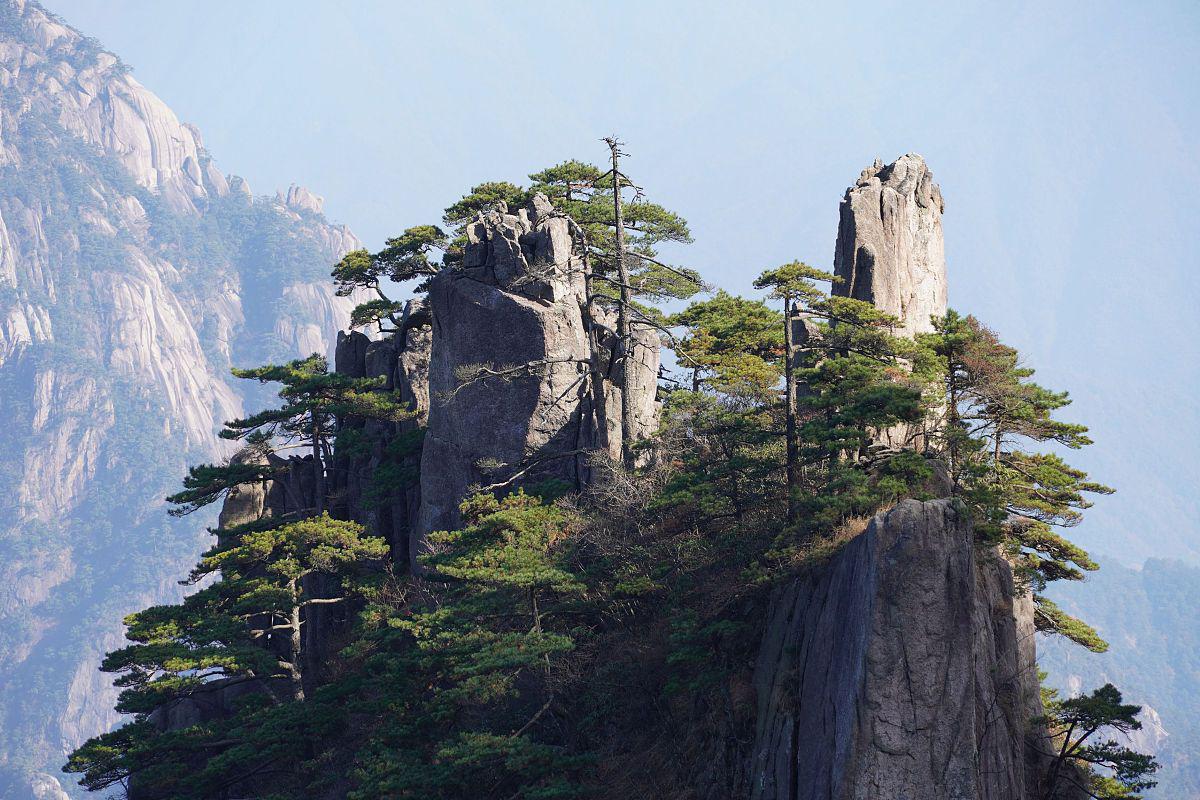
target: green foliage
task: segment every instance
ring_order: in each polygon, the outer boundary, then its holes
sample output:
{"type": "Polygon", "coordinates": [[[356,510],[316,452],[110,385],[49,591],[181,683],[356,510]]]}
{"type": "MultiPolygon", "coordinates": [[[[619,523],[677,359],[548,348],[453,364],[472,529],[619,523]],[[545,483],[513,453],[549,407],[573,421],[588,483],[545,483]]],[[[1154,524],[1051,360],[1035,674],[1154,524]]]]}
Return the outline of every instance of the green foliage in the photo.
{"type": "Polygon", "coordinates": [[[764,271],[754,282],[755,289],[770,289],[769,296],[775,299],[783,300],[804,307],[816,307],[827,301],[826,295],[815,286],[817,282],[835,283],[841,280],[827,271],[823,271],[799,261],[794,261],[774,269],[764,271]]]}
{"type": "Polygon", "coordinates": [[[240,700],[230,716],[174,731],[161,731],[149,720],[137,721],[92,739],[72,753],[63,771],[81,774],[80,784],[96,792],[132,780],[147,795],[187,800],[208,800],[228,792],[231,786],[243,787],[261,773],[264,777],[253,796],[265,800],[282,800],[321,790],[328,779],[320,770],[329,765],[305,761],[312,743],[329,740],[345,732],[347,722],[330,702],[276,704],[266,695],[258,692],[240,700]]]}
{"type": "MultiPolygon", "coordinates": [[[[619,292],[614,242],[615,216],[612,181],[599,168],[572,159],[528,176],[531,182],[527,188],[504,182],[481,183],[445,210],[443,222],[452,232],[445,259],[448,264],[459,263],[465,242],[465,227],[480,213],[497,208],[501,202],[511,210],[524,206],[537,191],[546,194],[557,211],[571,217],[583,238],[592,276],[596,283],[592,290],[603,303],[613,305],[619,292]]],[[[624,204],[624,224],[627,240],[630,287],[635,297],[651,303],[673,298],[686,300],[702,287],[698,274],[689,269],[667,265],[658,260],[657,247],[665,243],[690,243],[691,238],[686,221],[677,214],[643,199],[639,191],[634,199],[624,204]]],[[[631,185],[622,181],[622,190],[631,185]]]]}
{"type": "Polygon", "coordinates": [[[767,307],[761,302],[733,296],[722,290],[708,300],[695,302],[667,319],[668,326],[684,326],[686,333],[677,343],[675,349],[684,365],[693,371],[693,390],[705,385],[722,394],[767,397],[774,392],[782,375],[783,340],[781,315],[767,307]]]}
{"type": "MultiPolygon", "coordinates": [[[[800,476],[797,488],[798,527],[805,537],[830,534],[848,518],[870,514],[885,505],[918,494],[931,473],[923,458],[906,449],[874,449],[873,445],[882,430],[910,430],[922,424],[928,411],[920,385],[904,370],[901,355],[906,352],[906,343],[889,334],[896,321],[862,301],[797,291],[799,312],[812,318],[830,320],[816,325],[817,333],[797,351],[794,374],[799,387],[796,403],[798,411],[797,444],[800,476]]],[[[807,270],[797,281],[810,282],[807,270]]]]}
{"type": "Polygon", "coordinates": [[[728,641],[737,637],[741,630],[740,623],[724,618],[703,620],[694,610],[686,609],[671,621],[671,630],[668,639],[670,650],[666,662],[672,671],[663,689],[668,696],[683,693],[694,693],[718,687],[726,676],[725,665],[712,657],[714,652],[719,652],[728,641]]]}
{"type": "Polygon", "coordinates": [[[384,541],[363,536],[363,526],[322,516],[273,527],[250,526],[221,531],[216,545],[204,554],[190,577],[193,582],[220,572],[219,579],[175,605],[153,607],[126,618],[128,645],[107,655],[101,669],[117,675],[115,684],[122,689],[117,710],[135,717],[130,724],[92,739],[73,752],[64,770],[83,774],[82,785],[98,790],[130,777],[173,796],[203,798],[213,785],[228,785],[246,766],[277,758],[295,759],[305,732],[329,715],[319,707],[312,714],[296,710],[303,696],[299,645],[303,610],[313,605],[342,602],[364,589],[364,568],[389,554],[384,541]],[[171,702],[231,685],[236,681],[254,681],[259,688],[244,707],[227,719],[205,720],[177,731],[161,732],[149,718],[152,711],[171,702]],[[340,595],[313,594],[307,579],[316,573],[340,579],[340,595]],[[216,744],[236,735],[236,745],[216,744]],[[296,727],[280,731],[282,720],[296,727]]]}
{"type": "Polygon", "coordinates": [[[224,497],[230,490],[242,485],[265,481],[275,476],[277,470],[267,464],[234,462],[222,465],[202,464],[191,467],[183,480],[184,490],[171,495],[166,500],[174,506],[168,511],[174,516],[186,516],[224,497]]]}
{"type": "MultiPolygon", "coordinates": [[[[413,280],[424,280],[437,273],[439,267],[429,258],[434,251],[446,251],[448,244],[447,235],[436,226],[424,225],[409,228],[398,237],[388,239],[383,250],[374,254],[364,249],[348,252],[335,266],[332,273],[339,296],[349,296],[361,290],[372,291],[377,297],[357,306],[352,313],[351,326],[356,327],[374,324],[384,331],[383,322],[388,320],[394,328],[401,324],[397,315],[403,310],[403,304],[390,299],[383,290],[383,282],[402,283],[413,280]]],[[[416,290],[424,292],[425,286],[423,282],[416,290]]]]}
{"type": "Polygon", "coordinates": [[[1055,603],[1044,595],[1034,594],[1036,606],[1035,624],[1038,631],[1057,634],[1096,653],[1107,652],[1109,645],[1096,630],[1086,623],[1066,613],[1055,603]]]}
{"type": "MultiPolygon", "coordinates": [[[[618,269],[615,241],[615,224],[614,191],[611,171],[603,172],[596,167],[579,161],[567,161],[531,175],[530,192],[543,192],[554,203],[557,210],[570,216],[583,232],[594,282],[593,291],[612,303],[619,294],[618,269]]],[[[660,205],[646,201],[638,188],[632,201],[623,201],[623,216],[630,290],[633,296],[652,304],[670,299],[687,299],[703,287],[701,280],[695,270],[669,265],[658,259],[658,248],[665,243],[690,243],[692,239],[687,223],[682,217],[660,205]]],[[[622,191],[633,185],[622,176],[619,182],[622,191]]]]}
{"type": "Polygon", "coordinates": [[[382,330],[385,320],[395,326],[399,325],[399,317],[404,309],[404,303],[378,298],[357,305],[352,311],[350,321],[350,328],[357,328],[375,326],[382,330]]]}
{"type": "MultiPolygon", "coordinates": [[[[426,428],[419,428],[415,430],[395,435],[387,444],[378,465],[371,474],[370,480],[364,491],[363,503],[367,508],[375,507],[418,485],[420,459],[426,428]]],[[[339,435],[338,450],[342,452],[342,439],[339,435]]]]}
{"type": "Polygon", "coordinates": [[[743,519],[751,510],[770,503],[780,492],[779,474],[783,443],[775,432],[776,425],[769,408],[744,405],[722,397],[687,391],[673,391],[668,394],[663,413],[666,434],[674,439],[674,470],[659,496],[653,502],[654,507],[686,514],[696,521],[705,523],[728,518],[743,519]]]}
{"type": "Polygon", "coordinates": [[[356,776],[358,787],[351,797],[401,797],[456,798],[474,796],[562,798],[579,796],[578,776],[587,760],[544,737],[552,733],[556,661],[574,648],[571,618],[565,615],[584,597],[587,587],[570,566],[567,542],[572,520],[561,510],[520,492],[502,499],[479,494],[463,502],[464,528],[431,535],[432,552],[424,561],[438,585],[436,601],[421,609],[376,603],[365,614],[377,622],[376,653],[367,663],[375,678],[369,704],[384,712],[356,776]]]}
{"type": "MultiPolygon", "coordinates": [[[[300,643],[303,610],[314,604],[338,603],[364,589],[364,568],[385,558],[389,552],[383,540],[363,536],[362,526],[323,515],[272,527],[251,526],[221,531],[217,544],[203,555],[189,578],[194,582],[219,572],[216,582],[188,596],[182,604],[153,607],[126,618],[128,645],[106,656],[101,670],[117,674],[116,685],[122,689],[117,710],[135,717],[127,726],[88,741],[71,755],[66,771],[83,773],[82,785],[97,790],[130,776],[178,796],[206,797],[193,782],[198,775],[227,783],[245,763],[267,758],[263,732],[278,727],[273,717],[282,713],[294,720],[298,714],[278,711],[282,702],[303,700],[300,643]],[[226,720],[205,721],[179,731],[163,733],[150,722],[149,713],[168,703],[240,681],[288,681],[288,685],[262,684],[270,702],[256,714],[245,709],[226,720]],[[316,573],[340,579],[340,594],[313,593],[308,578],[316,573]],[[256,733],[233,748],[213,744],[239,726],[250,726],[256,733]]],[[[296,734],[285,737],[288,744],[296,746],[296,734]]]]}
{"type": "Polygon", "coordinates": [[[272,450],[299,441],[314,449],[310,462],[317,479],[317,509],[298,509],[299,519],[266,519],[219,531],[216,544],[202,556],[187,582],[218,578],[177,605],[156,606],[127,618],[127,638],[134,643],[109,654],[101,668],[118,675],[116,683],[122,690],[117,710],[134,715],[134,723],[115,733],[90,741],[74,753],[66,769],[84,774],[83,783],[93,789],[134,774],[174,796],[207,797],[199,787],[215,785],[202,781],[188,784],[197,774],[227,786],[233,774],[273,752],[264,741],[244,741],[232,746],[212,744],[234,729],[296,745],[295,734],[281,735],[278,721],[288,715],[277,706],[306,699],[302,627],[315,606],[345,603],[365,590],[380,573],[379,564],[390,555],[385,540],[366,537],[362,525],[323,514],[325,467],[335,431],[346,419],[404,421],[414,416],[374,380],[329,373],[324,358],[314,356],[284,364],[234,371],[239,377],[280,385],[281,406],[226,424],[225,438],[245,439],[250,447],[229,464],[193,466],[184,482],[184,490],[170,497],[176,515],[188,514],[221,498],[233,488],[276,478],[299,462],[280,460],[272,450]],[[272,697],[268,710],[243,709],[225,718],[167,734],[143,723],[161,705],[240,681],[255,681],[256,693],[272,697]]]}
{"type": "Polygon", "coordinates": [[[944,453],[957,489],[973,510],[982,539],[1005,544],[1023,577],[1033,586],[1039,606],[1038,623],[1042,631],[1059,633],[1094,650],[1106,647],[1093,629],[1057,608],[1041,594],[1049,581],[1080,580],[1097,566],[1086,551],[1054,530],[1076,526],[1091,503],[1086,494],[1112,494],[1112,489],[1089,479],[1085,472],[1071,466],[1059,454],[1028,452],[1027,446],[1046,444],[1072,450],[1091,444],[1085,426],[1054,419],[1054,413],[1071,403],[1067,393],[1051,391],[1029,380],[1035,371],[1022,365],[1017,351],[1003,344],[994,332],[975,319],[949,311],[945,317],[933,320],[935,332],[918,336],[914,371],[928,379],[944,409],[943,420],[931,430],[931,439],[944,453]]]}
{"type": "MultiPolygon", "coordinates": [[[[776,545],[759,554],[769,562],[786,565],[811,548],[814,538],[829,537],[848,519],[869,514],[903,497],[918,496],[932,472],[921,455],[907,451],[874,452],[872,445],[880,431],[902,425],[919,426],[927,412],[921,384],[904,369],[902,358],[911,347],[889,333],[897,321],[861,301],[829,296],[815,286],[817,281],[833,281],[830,275],[798,262],[762,274],[757,284],[787,301],[789,313],[810,318],[814,332],[795,348],[792,369],[797,384],[795,446],[791,504],[798,520],[792,528],[776,536],[776,545]]],[[[664,411],[665,428],[684,433],[683,446],[674,445],[676,471],[655,503],[662,508],[686,509],[696,519],[743,518],[750,508],[777,500],[783,485],[785,434],[777,388],[783,365],[783,317],[759,303],[719,293],[711,300],[694,304],[670,319],[687,330],[679,345],[680,358],[693,369],[693,392],[671,392],[664,411]]]]}
{"type": "Polygon", "coordinates": [[[1142,711],[1140,706],[1124,703],[1121,692],[1109,682],[1089,695],[1082,695],[1063,700],[1057,699],[1052,691],[1047,698],[1046,717],[1056,749],[1053,753],[1053,766],[1048,781],[1047,796],[1053,796],[1059,786],[1074,785],[1094,797],[1106,800],[1140,800],[1141,792],[1158,784],[1149,777],[1159,768],[1154,757],[1136,751],[1111,738],[1099,740],[1095,737],[1102,732],[1126,734],[1142,728],[1136,716],[1142,711]]]}
{"type": "Polygon", "coordinates": [[[381,391],[385,381],[381,378],[354,378],[329,370],[324,356],[313,354],[307,358],[294,360],[285,364],[233,370],[235,377],[282,385],[277,394],[283,403],[277,408],[267,409],[245,418],[228,421],[220,434],[224,439],[290,444],[298,442],[312,447],[317,466],[331,458],[329,441],[340,419],[371,419],[392,422],[412,420],[417,414],[402,402],[397,393],[381,391]]]}
{"type": "Polygon", "coordinates": [[[446,208],[443,217],[444,224],[458,232],[479,214],[496,209],[502,203],[511,210],[526,204],[531,196],[529,191],[513,184],[502,182],[486,182],[475,186],[458,201],[446,208]]]}

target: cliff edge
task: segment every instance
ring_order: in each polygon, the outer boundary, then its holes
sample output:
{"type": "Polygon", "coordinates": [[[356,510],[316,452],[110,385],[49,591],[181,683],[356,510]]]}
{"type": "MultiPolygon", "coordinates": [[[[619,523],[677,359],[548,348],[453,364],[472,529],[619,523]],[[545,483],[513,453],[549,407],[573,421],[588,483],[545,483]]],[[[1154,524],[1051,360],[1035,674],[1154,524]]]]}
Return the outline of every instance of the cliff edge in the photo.
{"type": "Polygon", "coordinates": [[[1027,739],[1041,710],[1033,637],[1032,600],[1015,586],[1010,566],[994,549],[977,547],[966,511],[952,498],[924,502],[909,499],[873,518],[865,530],[827,562],[785,586],[773,600],[756,668],[757,720],[749,796],[755,800],[815,800],[819,798],[942,798],[957,800],[1019,800],[1036,797],[1037,763],[1027,739]]]}

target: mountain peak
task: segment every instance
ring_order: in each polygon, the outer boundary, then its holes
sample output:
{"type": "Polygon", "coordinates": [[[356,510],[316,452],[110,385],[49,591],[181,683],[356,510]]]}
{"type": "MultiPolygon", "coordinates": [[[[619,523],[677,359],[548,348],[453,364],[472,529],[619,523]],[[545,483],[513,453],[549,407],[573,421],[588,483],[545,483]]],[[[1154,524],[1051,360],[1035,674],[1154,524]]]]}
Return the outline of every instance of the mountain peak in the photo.
{"type": "Polygon", "coordinates": [[[279,199],[290,209],[297,211],[308,211],[319,214],[323,212],[324,198],[320,196],[303,186],[292,184],[287,191],[286,195],[279,193],[279,199]]]}

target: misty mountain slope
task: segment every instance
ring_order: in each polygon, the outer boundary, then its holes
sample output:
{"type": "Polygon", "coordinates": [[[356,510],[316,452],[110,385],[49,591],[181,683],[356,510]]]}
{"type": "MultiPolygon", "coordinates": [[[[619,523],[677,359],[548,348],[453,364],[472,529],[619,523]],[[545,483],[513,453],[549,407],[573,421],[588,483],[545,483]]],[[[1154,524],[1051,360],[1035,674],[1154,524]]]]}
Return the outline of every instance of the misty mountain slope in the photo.
{"type": "MultiPolygon", "coordinates": [[[[244,180],[218,171],[195,128],[181,122],[161,100],[134,80],[120,60],[31,1],[0,0],[0,410],[0,699],[0,797],[29,797],[31,773],[55,769],[71,747],[114,721],[112,692],[96,669],[102,653],[121,642],[120,619],[125,613],[180,593],[174,580],[200,549],[206,518],[167,519],[162,499],[189,462],[217,459],[225,452],[214,434],[221,422],[258,403],[229,377],[229,367],[324,351],[347,319],[351,301],[333,296],[327,277],[330,264],[359,243],[347,229],[324,220],[319,197],[299,187],[273,199],[254,198],[244,180]]],[[[44,777],[39,791],[59,794],[44,777]]]]}
{"type": "Polygon", "coordinates": [[[1108,653],[1096,654],[1051,638],[1039,643],[1040,667],[1049,673],[1049,683],[1072,695],[1112,681],[1124,690],[1129,701],[1144,705],[1143,728],[1134,735],[1138,747],[1156,755],[1164,766],[1157,776],[1160,785],[1146,796],[1160,800],[1186,800],[1200,795],[1200,708],[1195,690],[1200,683],[1200,623],[1195,610],[1200,604],[1200,568],[1177,560],[1149,559],[1139,571],[1109,560],[1083,584],[1063,582],[1053,588],[1055,599],[1069,612],[1091,621],[1110,645],[1108,653]]]}

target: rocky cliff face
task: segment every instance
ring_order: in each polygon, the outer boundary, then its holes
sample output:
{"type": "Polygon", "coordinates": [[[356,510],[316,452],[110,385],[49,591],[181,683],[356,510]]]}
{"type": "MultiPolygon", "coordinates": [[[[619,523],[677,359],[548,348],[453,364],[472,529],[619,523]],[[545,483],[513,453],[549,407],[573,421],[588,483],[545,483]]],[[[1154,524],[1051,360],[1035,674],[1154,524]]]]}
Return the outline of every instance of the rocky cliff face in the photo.
{"type": "Polygon", "coordinates": [[[29,796],[29,774],[61,762],[63,752],[112,722],[112,694],[97,676],[98,657],[120,641],[119,620],[124,613],[177,594],[174,580],[199,548],[204,520],[167,523],[161,500],[188,462],[214,459],[223,453],[214,434],[220,423],[254,402],[228,376],[229,365],[327,350],[352,303],[334,296],[325,278],[330,263],[358,243],[348,230],[325,222],[316,195],[296,187],[275,200],[254,199],[244,181],[217,170],[196,129],[179,121],[164,103],[130,76],[119,60],[30,1],[0,0],[0,403],[10,418],[0,435],[0,661],[0,796],[29,796]]]}
{"type": "Polygon", "coordinates": [[[906,501],[879,516],[828,563],[791,583],[774,599],[755,673],[758,701],[756,738],[752,755],[750,796],[758,800],[801,800],[805,798],[945,798],[1011,800],[1037,797],[1038,762],[1028,741],[1032,720],[1041,713],[1034,648],[1031,599],[1015,589],[1010,567],[996,552],[977,548],[966,513],[951,499],[926,502],[906,501]]]}

